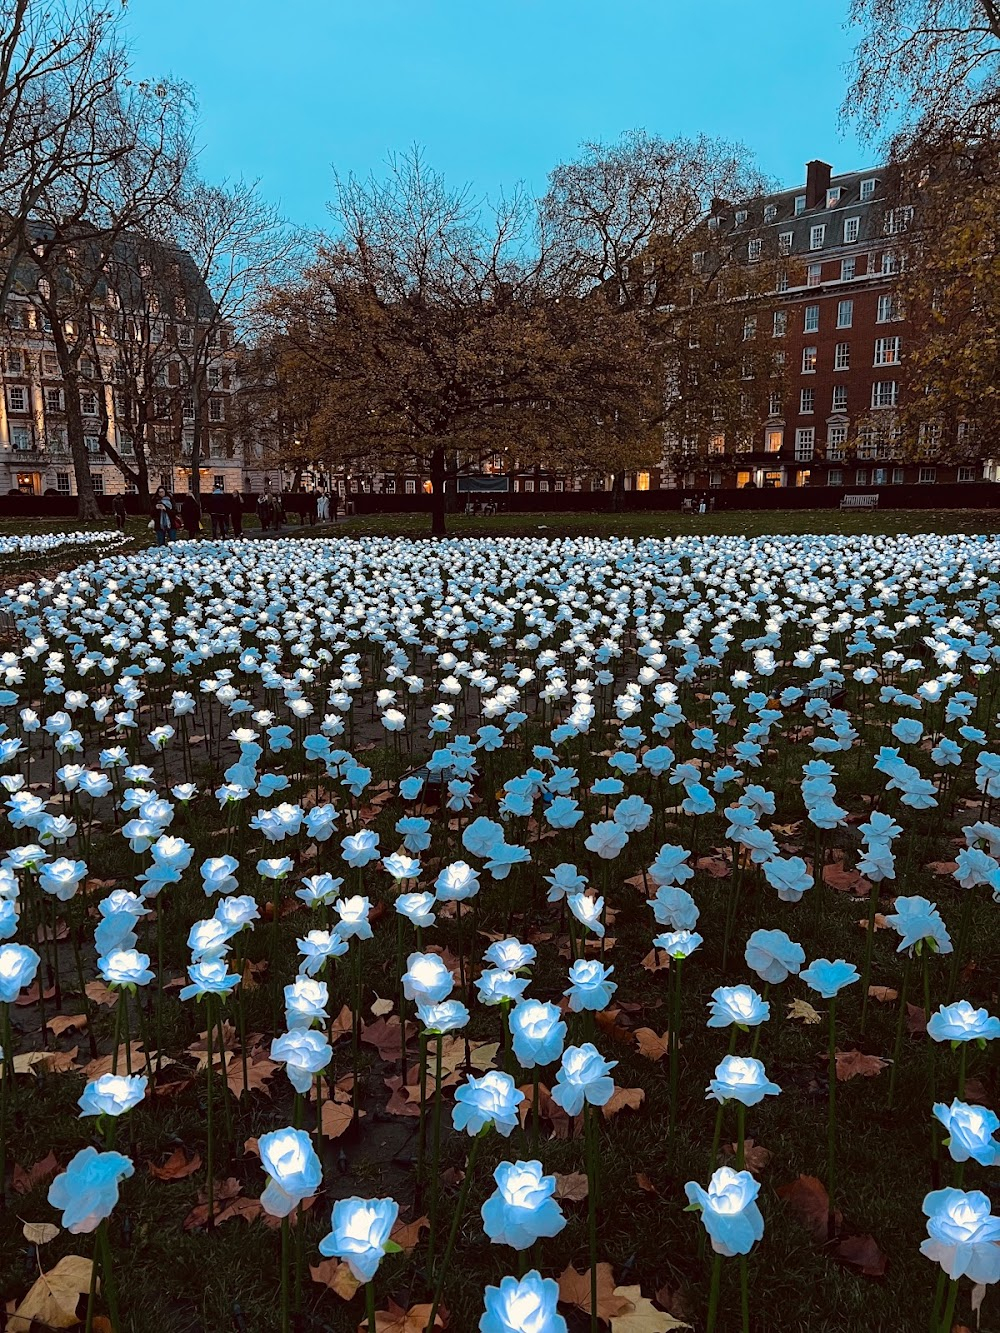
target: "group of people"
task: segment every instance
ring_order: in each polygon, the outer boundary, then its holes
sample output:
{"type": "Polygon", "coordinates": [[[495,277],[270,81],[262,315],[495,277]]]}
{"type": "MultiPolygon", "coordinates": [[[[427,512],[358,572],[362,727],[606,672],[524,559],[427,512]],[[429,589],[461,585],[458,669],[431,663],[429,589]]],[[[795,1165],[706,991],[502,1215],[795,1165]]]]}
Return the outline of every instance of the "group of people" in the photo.
{"type": "Polygon", "coordinates": [[[242,537],[242,522],[244,507],[244,497],[240,491],[228,492],[218,486],[204,498],[204,506],[191,494],[171,495],[160,485],[153,498],[152,521],[157,545],[164,545],[177,538],[182,528],[186,530],[187,537],[193,540],[202,530],[202,510],[210,518],[212,538],[225,538],[231,534],[234,538],[242,537]]]}

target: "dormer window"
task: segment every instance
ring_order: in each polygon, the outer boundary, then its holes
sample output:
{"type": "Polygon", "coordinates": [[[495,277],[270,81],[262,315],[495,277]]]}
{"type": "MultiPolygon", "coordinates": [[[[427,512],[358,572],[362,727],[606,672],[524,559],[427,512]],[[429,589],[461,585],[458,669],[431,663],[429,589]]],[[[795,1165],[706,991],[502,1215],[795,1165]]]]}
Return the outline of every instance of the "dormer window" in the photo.
{"type": "Polygon", "coordinates": [[[860,188],[860,198],[863,203],[869,201],[874,197],[878,183],[877,178],[869,178],[861,181],[860,188]]]}
{"type": "Polygon", "coordinates": [[[842,193],[842,187],[835,187],[827,190],[826,195],[826,207],[831,208],[835,206],[839,203],[842,193]]]}
{"type": "Polygon", "coordinates": [[[738,226],[746,224],[748,214],[746,210],[737,210],[735,214],[735,224],[738,226]]]}
{"type": "Polygon", "coordinates": [[[775,221],[777,214],[777,205],[772,203],[764,206],[763,213],[763,222],[768,223],[775,221]]]}
{"type": "Polygon", "coordinates": [[[794,201],[794,212],[795,216],[803,215],[806,210],[806,202],[807,198],[805,194],[795,196],[794,201]]]}

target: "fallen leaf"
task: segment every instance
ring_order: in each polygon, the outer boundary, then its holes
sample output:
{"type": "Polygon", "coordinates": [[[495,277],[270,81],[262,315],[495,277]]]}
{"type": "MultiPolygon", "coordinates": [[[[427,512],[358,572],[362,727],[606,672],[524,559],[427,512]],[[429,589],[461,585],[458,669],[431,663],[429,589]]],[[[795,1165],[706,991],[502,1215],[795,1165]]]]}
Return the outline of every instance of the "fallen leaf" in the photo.
{"type": "Polygon", "coordinates": [[[892,987],[872,985],[868,989],[868,995],[879,1002],[884,1003],[889,1003],[895,1001],[898,997],[898,991],[892,987]]]}
{"type": "Polygon", "coordinates": [[[634,1035],[639,1053],[649,1059],[656,1061],[669,1057],[669,1034],[665,1030],[662,1036],[658,1036],[653,1029],[643,1027],[635,1030],[634,1035]]]}
{"type": "Polygon", "coordinates": [[[856,1076],[875,1077],[889,1062],[883,1058],[873,1055],[864,1054],[856,1050],[842,1052],[838,1050],[835,1057],[836,1061],[836,1076],[838,1081],[846,1081],[856,1076]]]}
{"type": "Polygon", "coordinates": [[[906,1025],[910,1035],[917,1035],[926,1033],[927,1025],[926,1015],[923,1007],[907,1002],[907,1010],[906,1025]]]}
{"type": "Polygon", "coordinates": [[[574,1172],[566,1174],[555,1173],[556,1187],[554,1193],[554,1198],[572,1201],[579,1201],[587,1198],[589,1190],[588,1178],[585,1173],[574,1172]]]}
{"type": "Polygon", "coordinates": [[[628,1302],[631,1308],[623,1314],[611,1317],[611,1333],[671,1333],[671,1330],[690,1329],[691,1325],[678,1320],[654,1307],[650,1300],[642,1296],[640,1285],[616,1288],[613,1293],[614,1297],[628,1302]]]}
{"type": "MultiPolygon", "coordinates": [[[[762,1146],[756,1144],[754,1139],[748,1137],[744,1142],[744,1156],[745,1166],[752,1174],[757,1175],[766,1168],[771,1159],[772,1153],[762,1146]]],[[[725,1146],[725,1152],[734,1158],[738,1155],[738,1148],[736,1143],[732,1143],[725,1146]]]]}
{"type": "Polygon", "coordinates": [[[704,871],[712,877],[720,879],[729,877],[731,870],[730,864],[725,858],[718,856],[700,857],[695,861],[695,869],[704,871]]]}
{"type": "Polygon", "coordinates": [[[929,870],[934,874],[938,876],[950,876],[957,868],[957,861],[934,861],[925,864],[925,868],[929,870]]]}
{"type": "Polygon", "coordinates": [[[653,948],[643,958],[640,965],[649,972],[656,972],[670,969],[670,959],[665,950],[653,948]]]}
{"type": "MultiPolygon", "coordinates": [[[[558,1278],[559,1292],[559,1302],[578,1308],[586,1314],[591,1313],[591,1270],[580,1273],[570,1264],[558,1278]]],[[[609,1263],[597,1263],[597,1316],[608,1321],[627,1312],[632,1303],[615,1294],[612,1268],[609,1263]]]]}
{"type": "Polygon", "coordinates": [[[60,1228],[52,1223],[45,1222],[39,1223],[24,1223],[22,1227],[22,1233],[27,1241],[32,1244],[39,1245],[47,1244],[60,1234],[60,1228]]]}
{"type": "Polygon", "coordinates": [[[399,1016],[394,1015],[389,1018],[378,1018],[373,1022],[362,1026],[360,1039],[362,1043],[374,1046],[382,1060],[388,1062],[398,1062],[402,1053],[402,1040],[399,1016]]]}
{"type": "Polygon", "coordinates": [[[873,1237],[868,1234],[847,1236],[838,1245],[836,1253],[838,1258],[851,1265],[858,1268],[863,1275],[873,1277],[883,1277],[887,1268],[887,1258],[880,1250],[873,1237]]]}
{"type": "Polygon", "coordinates": [[[17,1194],[26,1194],[53,1177],[59,1169],[59,1165],[54,1153],[50,1151],[47,1156],[26,1169],[15,1163],[12,1175],[12,1187],[17,1194]]]}
{"type": "Polygon", "coordinates": [[[409,1253],[417,1246],[422,1230],[429,1228],[429,1218],[425,1215],[410,1223],[397,1221],[390,1234],[390,1240],[396,1243],[405,1252],[409,1253]]]}
{"type": "Polygon", "coordinates": [[[371,1006],[370,1010],[373,1016],[377,1018],[389,1015],[394,1010],[394,1002],[390,999],[377,997],[371,1006]]]}
{"type": "Polygon", "coordinates": [[[351,1300],[362,1285],[354,1276],[347,1264],[332,1258],[323,1260],[315,1267],[310,1264],[310,1274],[313,1281],[326,1287],[346,1301],[351,1300]]]}
{"type": "MultiPolygon", "coordinates": [[[[39,999],[39,987],[37,981],[29,988],[19,993],[14,1002],[17,1007],[29,1007],[37,1003],[39,999]]],[[[55,994],[55,987],[44,990],[44,999],[47,1000],[54,998],[55,994]]]]}
{"type": "Polygon", "coordinates": [[[85,992],[88,998],[98,1005],[110,1008],[117,1007],[117,994],[102,982],[98,980],[94,980],[85,984],[85,992]]]}
{"type": "MultiPolygon", "coordinates": [[[[128,1056],[124,1045],[118,1046],[117,1061],[117,1073],[126,1074],[130,1060],[133,1074],[145,1072],[146,1062],[145,1050],[140,1040],[129,1043],[128,1056]]],[[[89,1062],[82,1071],[87,1080],[91,1081],[112,1072],[114,1062],[111,1052],[89,1062]]],[[[161,1066],[172,1063],[167,1057],[161,1057],[161,1066]]],[[[155,1054],[151,1054],[151,1063],[155,1063],[155,1054]]]]}
{"type": "Polygon", "coordinates": [[[822,1022],[822,1017],[805,999],[797,998],[789,1003],[786,1013],[789,1019],[801,1021],[806,1024],[818,1024],[822,1022]]]}
{"type": "Polygon", "coordinates": [[[658,1191],[648,1176],[644,1172],[640,1172],[635,1175],[636,1182],[643,1191],[654,1195],[658,1195],[658,1191]]]}
{"type": "MultiPolygon", "coordinates": [[[[884,914],[877,912],[874,917],[874,922],[873,927],[875,932],[888,929],[889,924],[884,914]]],[[[869,925],[869,921],[868,916],[857,920],[857,926],[867,932],[869,925]]]]}
{"type": "Polygon", "coordinates": [[[849,893],[857,897],[865,897],[870,895],[872,883],[856,870],[849,869],[840,862],[836,861],[828,861],[823,868],[822,877],[824,882],[838,892],[849,893]]]}
{"type": "MultiPolygon", "coordinates": [[[[818,1178],[807,1175],[800,1175],[793,1181],[777,1189],[778,1196],[784,1200],[798,1220],[818,1243],[825,1243],[828,1237],[829,1200],[826,1188],[818,1178]]],[[[839,1212],[835,1217],[835,1228],[839,1231],[840,1217],[839,1212]]]]}
{"type": "Polygon", "coordinates": [[[34,1321],[50,1330],[72,1328],[80,1322],[77,1316],[77,1306],[81,1297],[89,1292],[92,1270],[92,1259],[67,1254],[47,1273],[41,1273],[6,1325],[7,1333],[28,1333],[34,1321]]]}
{"type": "Polygon", "coordinates": [[[193,1174],[199,1170],[202,1164],[202,1159],[198,1153],[194,1153],[189,1159],[183,1148],[177,1148],[162,1165],[149,1164],[149,1171],[152,1176],[162,1181],[173,1181],[183,1179],[193,1174]]]}
{"type": "MultiPolygon", "coordinates": [[[[375,1331],[370,1330],[367,1318],[359,1327],[359,1331],[363,1329],[370,1333],[425,1333],[432,1308],[429,1303],[417,1305],[405,1310],[390,1297],[387,1309],[375,1311],[375,1331]]],[[[448,1324],[447,1311],[440,1305],[433,1324],[434,1329],[446,1329],[448,1324]]]]}
{"type": "Polygon", "coordinates": [[[83,1031],[87,1025],[87,1014],[78,1014],[74,1015],[56,1015],[45,1024],[56,1038],[68,1031],[77,1030],[83,1031]]]}
{"type": "Polygon", "coordinates": [[[642,1104],[645,1099],[645,1092],[638,1088],[620,1088],[615,1090],[610,1099],[604,1104],[603,1111],[605,1119],[610,1119],[624,1108],[637,1110],[642,1104]]]}
{"type": "MultiPolygon", "coordinates": [[[[336,1139],[346,1132],[353,1122],[353,1110],[351,1105],[328,1099],[323,1103],[321,1117],[321,1126],[323,1135],[330,1139],[336,1139]]],[[[365,1112],[359,1109],[359,1117],[363,1117],[365,1112]]]]}
{"type": "Polygon", "coordinates": [[[234,1096],[239,1099],[247,1092],[259,1090],[270,1095],[270,1090],[267,1086],[268,1081],[278,1069],[278,1064],[265,1057],[256,1061],[248,1061],[247,1067],[246,1082],[244,1078],[242,1058],[238,1056],[230,1060],[226,1073],[227,1085],[234,1096]]]}

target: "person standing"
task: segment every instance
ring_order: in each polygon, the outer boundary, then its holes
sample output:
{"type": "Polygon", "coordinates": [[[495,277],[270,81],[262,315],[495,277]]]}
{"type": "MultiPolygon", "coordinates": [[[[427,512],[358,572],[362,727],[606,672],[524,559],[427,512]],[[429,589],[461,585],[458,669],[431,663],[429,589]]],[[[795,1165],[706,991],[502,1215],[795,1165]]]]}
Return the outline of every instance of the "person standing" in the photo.
{"type": "Polygon", "coordinates": [[[159,486],[154,496],[152,508],[156,545],[163,546],[169,542],[173,524],[173,504],[164,487],[159,486]]]}
{"type": "Polygon", "coordinates": [[[330,514],[328,493],[324,489],[319,492],[317,498],[317,517],[319,522],[325,522],[329,521],[330,514]]]}
{"type": "Polygon", "coordinates": [[[222,486],[217,484],[208,498],[207,507],[211,518],[213,539],[224,539],[227,534],[226,497],[222,486]]]}
{"type": "Polygon", "coordinates": [[[116,524],[119,531],[124,532],[126,527],[126,508],[124,498],[120,493],[114,496],[112,503],[112,510],[116,520],[116,524]]]}
{"type": "Polygon", "coordinates": [[[180,513],[189,539],[194,539],[200,531],[200,525],[201,511],[196,499],[192,494],[188,493],[181,497],[180,506],[180,513]]]}
{"type": "Polygon", "coordinates": [[[244,498],[241,490],[236,490],[231,497],[230,517],[232,528],[234,538],[242,538],[242,520],[244,504],[244,498]]]}

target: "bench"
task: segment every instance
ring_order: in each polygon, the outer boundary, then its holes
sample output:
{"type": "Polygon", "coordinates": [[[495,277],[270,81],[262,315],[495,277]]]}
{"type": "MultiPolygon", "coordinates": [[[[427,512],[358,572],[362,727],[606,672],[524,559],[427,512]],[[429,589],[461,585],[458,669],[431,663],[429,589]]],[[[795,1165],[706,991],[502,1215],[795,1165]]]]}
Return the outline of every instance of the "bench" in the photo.
{"type": "Polygon", "coordinates": [[[879,493],[871,494],[856,494],[846,495],[841,498],[839,508],[843,510],[848,509],[874,509],[878,507],[879,493]]]}

